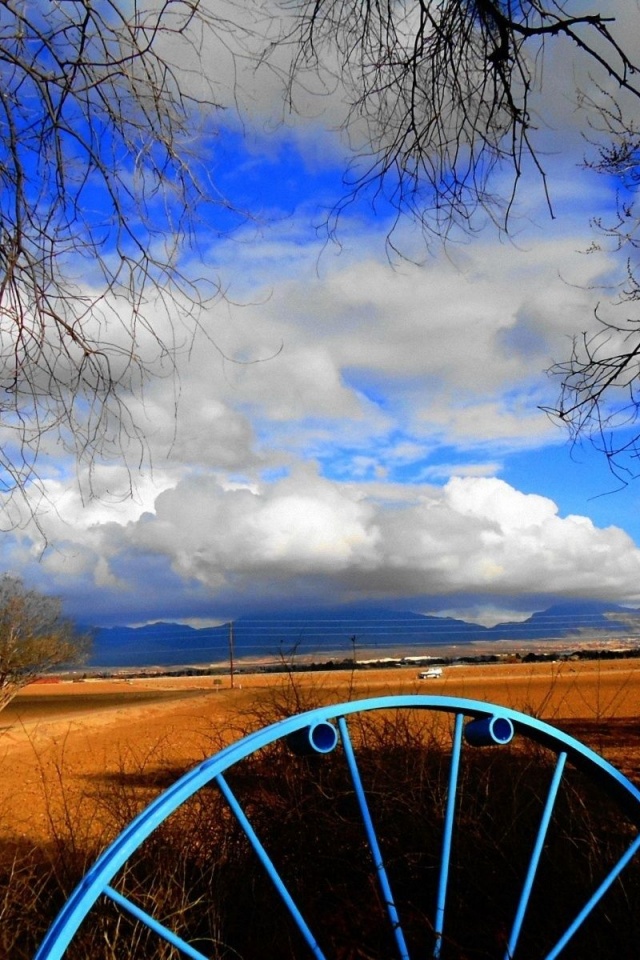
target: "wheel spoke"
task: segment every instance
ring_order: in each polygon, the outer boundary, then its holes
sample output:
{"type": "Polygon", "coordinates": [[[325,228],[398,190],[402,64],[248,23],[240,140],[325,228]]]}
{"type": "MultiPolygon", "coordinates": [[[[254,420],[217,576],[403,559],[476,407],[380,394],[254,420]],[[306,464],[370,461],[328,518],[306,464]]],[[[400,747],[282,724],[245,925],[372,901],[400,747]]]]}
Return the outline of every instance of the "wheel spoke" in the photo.
{"type": "Polygon", "coordinates": [[[555,960],[575,933],[602,898],[614,881],[629,863],[640,847],[640,833],[625,853],[618,861],[567,929],[555,946],[546,956],[543,960],[555,960]]]}
{"type": "Polygon", "coordinates": [[[363,786],[345,718],[341,716],[338,720],[338,725],[345,754],[366,832],[371,853],[379,884],[393,931],[399,955],[402,960],[410,960],[399,918],[376,833],[370,813],[366,796],[363,786]]]}
{"type": "MultiPolygon", "coordinates": [[[[269,745],[280,742],[305,753],[327,754],[339,739],[342,744],[355,802],[353,813],[364,832],[390,928],[395,938],[395,960],[409,960],[409,954],[381,848],[387,850],[375,829],[348,725],[348,717],[381,710],[428,710],[449,716],[453,725],[448,770],[440,768],[440,747],[426,769],[433,772],[437,780],[420,794],[424,804],[434,805],[430,797],[441,788],[438,770],[442,769],[442,787],[446,790],[441,833],[433,848],[431,838],[425,838],[424,859],[416,860],[414,877],[417,883],[431,883],[431,856],[439,856],[436,896],[430,942],[424,942],[422,952],[438,960],[458,935],[473,952],[472,936],[480,938],[476,948],[496,950],[492,922],[501,926],[502,916],[483,919],[461,912],[461,932],[454,929],[451,886],[455,832],[458,828],[463,736],[475,748],[508,742],[513,731],[553,752],[556,763],[539,816],[536,836],[526,837],[522,882],[507,945],[499,949],[501,960],[514,960],[525,946],[523,932],[534,921],[531,916],[534,885],[540,885],[541,863],[553,818],[558,815],[558,796],[569,766],[586,771],[593,786],[605,790],[618,809],[638,825],[640,802],[640,790],[610,763],[571,736],[538,719],[481,701],[443,696],[398,695],[317,707],[298,716],[286,717],[230,745],[183,776],[136,817],[97,860],[68,899],[46,935],[36,955],[37,960],[60,960],[91,908],[104,896],[187,960],[206,960],[205,955],[131,900],[124,886],[126,878],[112,888],[113,878],[145,840],[180,806],[205,786],[215,783],[290,915],[314,960],[326,960],[321,948],[288,889],[223,774],[269,745]]],[[[556,960],[636,854],[640,854],[640,832],[626,850],[572,920],[565,913],[565,933],[540,960],[556,960]]],[[[357,949],[356,943],[343,943],[349,932],[339,926],[326,937],[336,937],[337,949],[357,949]]],[[[477,821],[489,830],[495,822],[493,807],[469,813],[489,819],[477,821]]],[[[474,784],[477,772],[485,769],[471,761],[463,783],[474,784]]],[[[615,821],[614,842],[626,836],[625,820],[615,821]]],[[[216,892],[195,887],[193,904],[216,892]]],[[[474,863],[461,864],[461,883],[473,872],[474,863]]],[[[209,939],[194,937],[195,943],[216,945],[216,933],[209,932],[209,939]]],[[[135,935],[125,924],[119,932],[125,940],[135,935]]],[[[617,920],[620,906],[612,897],[612,914],[617,920]]],[[[607,934],[594,923],[594,940],[607,934]]],[[[612,942],[601,955],[614,956],[615,946],[612,942]]],[[[509,771],[499,766],[495,776],[509,776],[509,771]]],[[[510,851],[496,850],[496,857],[508,856],[510,851]]],[[[358,914],[358,922],[366,926],[367,916],[358,914]]],[[[466,856],[474,856],[472,837],[470,843],[466,856]]],[[[344,776],[344,770],[332,770],[330,775],[344,776]]],[[[566,840],[574,842],[570,823],[566,840]]],[[[261,955],[259,942],[249,946],[261,955]]],[[[558,840],[565,841],[562,822],[558,840]]],[[[404,780],[398,781],[397,790],[404,789],[404,780]]],[[[87,930],[88,943],[96,931],[87,930]]],[[[115,919],[105,914],[105,923],[115,919]]],[[[345,912],[351,901],[344,899],[345,912]]],[[[428,752],[430,740],[422,745],[428,752]]]]}
{"type": "Polygon", "coordinates": [[[148,927],[159,936],[192,960],[208,960],[208,958],[139,907],[108,885],[102,892],[122,908],[148,927]]]}
{"type": "Polygon", "coordinates": [[[294,920],[300,931],[317,960],[325,960],[324,954],[298,908],[245,813],[222,774],[218,774],[214,779],[248,839],[265,870],[272,881],[294,920]]]}
{"type": "Polygon", "coordinates": [[[433,952],[434,960],[438,960],[441,953],[444,925],[444,920],[452,842],[458,777],[462,743],[462,736],[464,717],[460,712],[455,718],[446,807],[445,812],[439,880],[434,926],[435,940],[433,952]]]}
{"type": "Polygon", "coordinates": [[[529,900],[554,807],[568,754],[564,751],[559,753],[536,838],[519,901],[504,960],[511,960],[514,956],[529,900]]]}

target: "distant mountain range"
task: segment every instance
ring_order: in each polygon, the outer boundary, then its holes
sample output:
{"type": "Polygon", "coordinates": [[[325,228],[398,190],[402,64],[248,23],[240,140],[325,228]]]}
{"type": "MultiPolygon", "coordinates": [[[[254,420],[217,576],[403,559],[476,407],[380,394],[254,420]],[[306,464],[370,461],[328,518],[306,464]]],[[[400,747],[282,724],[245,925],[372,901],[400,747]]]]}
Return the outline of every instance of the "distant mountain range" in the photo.
{"type": "MultiPolygon", "coordinates": [[[[640,611],[596,601],[559,603],[520,622],[504,622],[489,628],[459,619],[370,607],[353,607],[274,612],[239,618],[234,621],[232,634],[234,653],[237,658],[272,660],[279,657],[289,659],[294,653],[323,659],[351,657],[354,651],[358,657],[415,655],[427,646],[460,645],[475,641],[550,641],[570,638],[640,636],[640,611]]],[[[128,627],[97,628],[94,632],[94,645],[88,666],[105,668],[163,666],[216,663],[228,659],[231,632],[229,624],[197,629],[183,624],[159,622],[136,628],[128,627]]]]}

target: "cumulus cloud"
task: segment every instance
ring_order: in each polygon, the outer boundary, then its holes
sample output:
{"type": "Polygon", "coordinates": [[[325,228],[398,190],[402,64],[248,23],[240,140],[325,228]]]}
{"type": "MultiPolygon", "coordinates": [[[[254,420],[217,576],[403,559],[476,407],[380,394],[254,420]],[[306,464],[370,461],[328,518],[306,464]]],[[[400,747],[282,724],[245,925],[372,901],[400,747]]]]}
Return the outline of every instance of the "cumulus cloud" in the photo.
{"type": "MultiPolygon", "coordinates": [[[[587,219],[602,208],[610,185],[591,179],[589,191],[573,173],[582,158],[584,117],[575,112],[573,63],[548,47],[545,64],[547,130],[540,130],[554,202],[564,216],[551,222],[540,184],[523,175],[513,246],[486,234],[429,259],[408,225],[400,224],[394,238],[417,261],[388,262],[384,245],[388,214],[356,205],[340,224],[341,247],[323,246],[312,227],[341,195],[339,183],[322,172],[346,164],[346,141],[338,130],[346,115],[345,90],[331,61],[315,86],[300,84],[294,92],[298,112],[289,113],[282,98],[289,51],[282,47],[256,71],[255,54],[265,43],[264,26],[278,32],[271,1],[242,5],[230,0],[205,0],[215,28],[198,38],[204,63],[215,68],[212,78],[193,68],[193,49],[175,37],[166,55],[181,70],[185,93],[210,97],[225,108],[206,119],[220,131],[210,174],[232,204],[252,203],[266,217],[222,235],[206,223],[197,239],[211,291],[220,283],[228,295],[207,306],[194,327],[189,310],[181,320],[168,303],[149,304],[150,326],[138,328],[135,352],[152,376],[137,376],[121,303],[109,314],[106,332],[114,350],[113,369],[124,376],[123,397],[144,438],[121,436],[126,462],[71,463],[52,432],[42,439],[43,483],[28,491],[27,510],[20,515],[17,502],[3,504],[6,524],[21,526],[0,538],[1,567],[65,598],[68,611],[85,622],[101,623],[237,615],[264,604],[399,599],[415,609],[459,610],[473,596],[474,614],[494,617],[545,597],[584,596],[640,602],[640,551],[620,527],[597,527],[587,516],[565,515],[549,497],[523,493],[496,477],[510,454],[562,439],[536,407],[555,396],[541,372],[566,353],[572,337],[591,325],[593,307],[616,262],[602,250],[585,257],[587,219]],[[299,193],[274,185],[283,144],[297,144],[299,169],[288,168],[299,193]],[[158,347],[159,340],[176,348],[172,357],[158,347]],[[28,519],[29,509],[38,509],[39,528],[28,519]]],[[[627,30],[638,32],[638,19],[616,0],[627,30]]],[[[12,438],[0,429],[5,448],[12,438]]]]}
{"type": "Polygon", "coordinates": [[[224,364],[224,379],[210,362],[207,370],[198,358],[188,374],[195,390],[213,383],[226,404],[251,416],[273,438],[276,428],[285,447],[300,450],[317,441],[320,425],[330,425],[331,445],[354,443],[354,423],[362,445],[357,454],[369,454],[374,443],[379,449],[400,429],[415,445],[450,444],[463,449],[492,446],[504,451],[560,436],[537,406],[555,401],[556,386],[545,381],[544,370],[566,355],[572,338],[589,326],[595,299],[593,286],[612,266],[604,252],[585,257],[580,251],[586,242],[575,235],[541,237],[530,253],[489,241],[458,252],[455,261],[443,259],[393,266],[371,255],[369,230],[362,229],[362,252],[356,236],[343,257],[315,260],[310,244],[253,244],[237,251],[234,268],[243,281],[245,306],[221,305],[211,312],[210,325],[225,356],[242,361],[224,364]],[[257,279],[253,293],[245,288],[247,276],[257,279]],[[246,364],[246,358],[266,358],[258,364],[246,364]]]}
{"type": "MultiPolygon", "coordinates": [[[[227,240],[214,251],[229,276],[229,298],[208,307],[193,340],[182,330],[174,371],[161,365],[140,391],[123,397],[144,437],[148,459],[141,474],[138,465],[141,452],[137,437],[121,436],[132,474],[99,463],[78,473],[87,500],[89,478],[96,497],[112,505],[128,497],[134,487],[134,503],[148,503],[149,495],[197,470],[249,478],[315,456],[344,477],[393,476],[413,462],[422,476],[444,476],[442,449],[453,470],[464,455],[472,458],[471,470],[484,470],[477,461],[499,468],[500,460],[511,451],[562,438],[536,406],[555,397],[541,373],[553,359],[564,356],[571,338],[588,324],[595,294],[591,287],[611,266],[605,253],[584,257],[576,236],[545,236],[530,253],[487,241],[456,252],[455,258],[392,266],[375,255],[374,227],[359,226],[341,256],[325,255],[318,262],[316,246],[289,224],[244,244],[227,240]]],[[[52,437],[43,440],[52,467],[45,486],[64,514],[66,501],[77,495],[65,486],[69,467],[52,437]]],[[[171,316],[158,309],[155,335],[171,342],[171,316]]],[[[152,355],[157,345],[146,330],[139,349],[152,355]]]]}
{"type": "Polygon", "coordinates": [[[96,597],[96,617],[115,621],[136,602],[139,619],[157,616],[159,603],[172,616],[237,616],[268,604],[324,603],[399,598],[414,608],[451,607],[457,597],[473,595],[494,608],[511,609],[516,596],[536,607],[540,597],[590,597],[636,603],[640,601],[640,551],[625,532],[616,527],[598,528],[586,516],[560,516],[556,503],[545,497],[522,493],[497,478],[456,476],[443,487],[390,485],[385,483],[339,483],[322,478],[309,465],[276,482],[249,487],[226,488],[211,476],[189,477],[158,495],[153,509],[126,523],[101,522],[84,532],[68,530],[68,535],[39,567],[39,578],[55,587],[64,581],[71,597],[82,587],[84,608],[96,597]]]}
{"type": "Polygon", "coordinates": [[[597,528],[587,516],[563,516],[552,499],[521,492],[496,477],[509,454],[560,438],[535,406],[549,396],[540,372],[590,317],[594,293],[590,286],[610,268],[606,254],[583,257],[575,235],[542,237],[529,253],[486,241],[456,252],[456,259],[393,266],[373,256],[372,230],[361,225],[342,257],[316,259],[313,246],[284,230],[246,245],[222,245],[221,256],[242,280],[243,303],[235,307],[232,297],[209,308],[194,341],[176,355],[176,378],[151,378],[131,411],[144,426],[151,464],[142,471],[107,462],[79,468],[80,485],[51,447],[52,473],[42,481],[49,508],[40,511],[41,532],[28,525],[1,542],[5,567],[69,599],[70,609],[86,621],[136,621],[157,617],[231,616],[263,604],[404,598],[416,608],[454,607],[453,598],[472,595],[495,607],[514,608],[514,597],[589,596],[639,601],[640,554],[630,537],[617,527],[597,528]],[[97,499],[82,500],[90,479],[97,499]]]}

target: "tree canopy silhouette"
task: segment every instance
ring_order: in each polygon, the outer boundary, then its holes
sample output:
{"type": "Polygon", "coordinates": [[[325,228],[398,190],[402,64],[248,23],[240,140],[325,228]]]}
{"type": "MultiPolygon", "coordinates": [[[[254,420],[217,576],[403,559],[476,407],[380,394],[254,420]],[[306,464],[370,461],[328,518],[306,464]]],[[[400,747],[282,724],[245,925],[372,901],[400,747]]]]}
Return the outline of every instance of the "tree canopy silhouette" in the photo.
{"type": "MultiPolygon", "coordinates": [[[[407,0],[382,4],[366,0],[309,0],[296,4],[284,2],[293,22],[280,40],[294,46],[288,88],[295,107],[295,83],[311,72],[333,77],[341,85],[350,106],[344,125],[352,137],[355,156],[351,186],[356,193],[373,187],[400,210],[417,217],[428,233],[446,237],[453,224],[473,229],[472,216],[480,207],[505,228],[525,164],[530,162],[545,180],[544,158],[540,156],[537,136],[553,116],[553,78],[544,75],[545,57],[555,52],[571,55],[576,75],[587,89],[575,91],[583,107],[594,82],[594,73],[615,92],[629,95],[634,110],[640,93],[636,72],[640,64],[640,52],[618,28],[614,17],[571,0],[407,0]]],[[[607,108],[592,98],[585,113],[587,119],[607,108]]]]}

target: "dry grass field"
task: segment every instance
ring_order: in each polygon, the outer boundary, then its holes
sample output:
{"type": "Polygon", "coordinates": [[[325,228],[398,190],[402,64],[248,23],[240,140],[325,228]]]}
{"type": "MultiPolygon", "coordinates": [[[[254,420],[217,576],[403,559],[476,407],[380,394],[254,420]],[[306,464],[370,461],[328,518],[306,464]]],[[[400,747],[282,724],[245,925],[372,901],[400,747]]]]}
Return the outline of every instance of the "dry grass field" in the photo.
{"type": "MultiPolygon", "coordinates": [[[[229,678],[152,678],[35,684],[24,690],[0,716],[0,955],[29,960],[63,901],[101,850],[144,805],[186,770],[227,743],[277,717],[318,705],[375,696],[416,692],[457,696],[497,703],[529,713],[556,724],[599,750],[636,782],[640,781],[640,662],[632,660],[535,664],[447,666],[441,679],[419,681],[417,667],[331,672],[237,675],[232,689],[229,678]]],[[[227,862],[213,853],[198,861],[199,844],[213,842],[222,823],[217,812],[203,834],[198,819],[178,823],[159,839],[160,856],[148,869],[144,856],[136,869],[141,870],[155,908],[191,929],[195,917],[203,919],[199,897],[209,902],[211,881],[187,903],[172,870],[202,879],[199,872],[226,870],[224,883],[214,885],[225,903],[209,905],[204,944],[225,944],[219,923],[256,938],[257,953],[247,946],[246,957],[263,956],[264,937],[274,937],[267,955],[279,958],[275,945],[282,942],[279,920],[270,925],[271,905],[254,911],[264,924],[251,933],[244,913],[235,919],[234,908],[246,886],[245,861],[237,853],[227,862]]],[[[544,771],[518,764],[513,757],[477,773],[483,779],[494,769],[499,817],[483,828],[484,804],[473,813],[478,831],[469,835],[470,851],[461,846],[461,863],[474,865],[468,880],[475,891],[487,889],[479,854],[485,832],[492,837],[488,850],[493,863],[495,835],[518,823],[523,810],[503,816],[511,801],[512,784],[533,772],[534,780],[525,791],[525,811],[544,771]]],[[[603,854],[592,842],[594,824],[611,823],[609,816],[579,799],[578,807],[568,809],[572,824],[567,848],[553,853],[550,863],[582,881],[603,854]],[[575,814],[585,821],[586,842],[574,839],[575,814]],[[575,850],[587,851],[586,868],[574,869],[575,850]]],[[[106,920],[104,927],[88,928],[73,958],[131,956],[119,953],[120,919],[106,920]]],[[[279,789],[298,795],[298,783],[288,763],[282,784],[277,771],[252,772],[249,788],[279,804],[279,789]]],[[[409,739],[387,773],[393,783],[398,774],[403,803],[412,795],[416,761],[409,739]]],[[[336,891],[343,882],[342,848],[334,838],[335,821],[330,811],[324,841],[322,820],[310,819],[319,836],[312,844],[330,843],[329,863],[337,865],[336,891]]],[[[286,828],[291,832],[283,850],[297,850],[302,828],[297,819],[308,808],[295,805],[281,824],[276,817],[261,823],[261,830],[286,828]]],[[[599,959],[636,957],[611,939],[611,929],[621,928],[615,911],[606,915],[602,942],[614,945],[591,954],[599,959]]],[[[620,917],[639,916],[634,897],[640,896],[640,877],[624,890],[620,917]]],[[[513,886],[507,875],[513,852],[507,843],[506,888],[493,891],[498,908],[513,886]]],[[[420,822],[421,836],[426,825],[417,808],[400,819],[409,834],[413,822],[420,822]]],[[[157,946],[140,943],[138,956],[159,958],[157,946]]],[[[466,790],[471,808],[488,783],[481,779],[480,786],[466,790]]],[[[581,956],[594,931],[591,927],[568,959],[581,956]]],[[[447,956],[468,959],[477,955],[452,944],[447,956]]],[[[487,944],[499,934],[482,921],[487,944]]],[[[339,909],[323,926],[335,932],[339,909]]],[[[360,870],[360,853],[349,859],[349,869],[360,870]]],[[[216,957],[245,955],[222,948],[216,957]]],[[[370,957],[369,953],[339,953],[335,956],[370,957]]],[[[391,807],[394,829],[398,822],[396,807],[391,807]]],[[[367,889],[360,878],[354,889],[367,889]]],[[[638,944],[633,929],[627,939],[638,944]]],[[[362,938],[356,929],[346,937],[362,938]]],[[[603,842],[612,842],[609,829],[603,842]]],[[[475,776],[472,760],[468,775],[475,776]]]]}
{"type": "MultiPolygon", "coordinates": [[[[591,744],[633,779],[640,779],[640,662],[636,660],[611,661],[453,666],[445,669],[442,679],[421,681],[412,667],[368,670],[236,676],[233,690],[227,678],[215,686],[212,678],[153,678],[130,680],[97,680],[30,685],[0,716],[0,824],[3,836],[36,840],[48,834],[52,814],[81,818],[83,805],[90,806],[102,784],[128,771],[158,770],[158,786],[165,784],[160,771],[184,771],[269,714],[270,701],[287,699],[294,708],[381,695],[416,692],[467,697],[501,704],[544,718],[591,744]]],[[[151,786],[140,792],[141,803],[157,791],[151,786]]]]}

